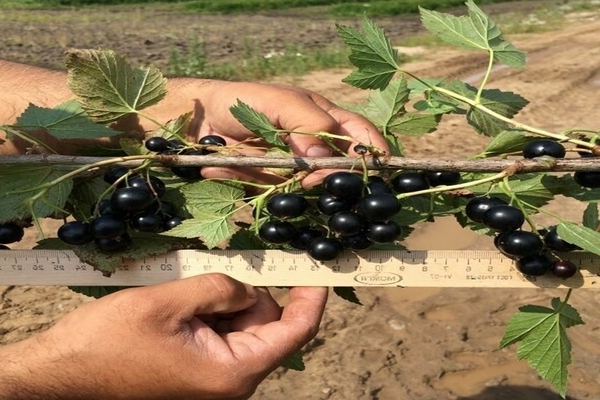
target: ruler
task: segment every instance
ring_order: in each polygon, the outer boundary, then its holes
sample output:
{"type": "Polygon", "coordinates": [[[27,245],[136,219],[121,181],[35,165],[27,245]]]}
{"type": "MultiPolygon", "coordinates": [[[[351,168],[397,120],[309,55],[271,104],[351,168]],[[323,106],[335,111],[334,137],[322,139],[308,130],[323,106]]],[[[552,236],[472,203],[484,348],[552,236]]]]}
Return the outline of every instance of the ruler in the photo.
{"type": "Polygon", "coordinates": [[[586,252],[575,252],[564,255],[579,267],[579,272],[573,278],[561,279],[549,275],[541,277],[527,277],[517,271],[513,261],[495,251],[481,251],[471,250],[449,251],[432,250],[420,251],[364,251],[359,253],[345,252],[335,260],[324,262],[315,261],[300,251],[265,250],[219,251],[183,250],[137,260],[121,259],[115,271],[109,278],[82,261],[71,251],[49,250],[2,250],[0,254],[0,285],[59,285],[82,286],[134,286],[147,285],[209,273],[222,273],[244,282],[258,286],[347,286],[402,287],[470,287],[525,288],[543,287],[558,288],[600,288],[600,257],[586,252]]]}

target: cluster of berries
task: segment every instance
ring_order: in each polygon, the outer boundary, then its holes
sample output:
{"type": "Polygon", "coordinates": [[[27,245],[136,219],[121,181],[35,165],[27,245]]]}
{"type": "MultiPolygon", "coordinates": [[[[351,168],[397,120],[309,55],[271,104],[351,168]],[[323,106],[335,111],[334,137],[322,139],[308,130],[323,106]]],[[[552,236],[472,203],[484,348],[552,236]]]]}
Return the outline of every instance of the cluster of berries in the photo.
{"type": "Polygon", "coordinates": [[[521,210],[508,204],[502,199],[495,197],[474,197],[467,204],[465,210],[467,217],[471,220],[482,224],[498,233],[494,240],[494,245],[502,254],[516,261],[516,267],[522,274],[530,276],[542,276],[551,271],[557,277],[567,278],[573,276],[577,271],[577,267],[570,261],[551,260],[545,252],[550,251],[564,252],[576,250],[580,248],[565,241],[557,234],[556,227],[534,233],[520,230],[526,218],[521,210]]]}
{"type": "Polygon", "coordinates": [[[60,240],[72,245],[83,245],[94,241],[97,248],[102,251],[110,253],[126,250],[132,242],[128,229],[133,229],[137,231],[156,233],[171,229],[181,223],[182,219],[176,215],[175,208],[171,203],[159,200],[166,190],[163,180],[154,176],[132,175],[122,179],[129,171],[125,168],[117,168],[107,172],[104,176],[104,180],[111,185],[117,185],[109,199],[104,199],[94,206],[91,212],[95,217],[88,222],[76,221],[67,222],[58,229],[57,235],[60,240]]]}
{"type": "Polygon", "coordinates": [[[23,238],[24,234],[24,229],[20,226],[16,224],[12,223],[5,223],[0,225],[0,250],[7,250],[10,248],[5,245],[19,242],[23,238]]]}

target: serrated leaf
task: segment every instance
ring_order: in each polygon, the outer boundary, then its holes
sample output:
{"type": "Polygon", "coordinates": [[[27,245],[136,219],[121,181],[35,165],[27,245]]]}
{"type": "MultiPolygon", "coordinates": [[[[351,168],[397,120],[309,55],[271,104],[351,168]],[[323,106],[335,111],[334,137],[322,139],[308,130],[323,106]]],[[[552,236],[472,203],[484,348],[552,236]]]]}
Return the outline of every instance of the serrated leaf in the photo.
{"type": "Polygon", "coordinates": [[[517,342],[521,342],[517,351],[518,359],[526,359],[531,367],[537,371],[541,377],[551,383],[560,394],[564,397],[566,393],[567,381],[567,367],[571,362],[571,344],[566,334],[567,328],[584,323],[576,310],[568,304],[562,302],[556,297],[552,301],[552,308],[530,305],[519,308],[519,312],[508,321],[506,332],[500,344],[500,349],[517,342]]]}
{"type": "Polygon", "coordinates": [[[185,138],[189,130],[189,126],[193,112],[192,111],[183,114],[178,117],[169,121],[165,124],[152,133],[149,137],[155,136],[159,136],[168,139],[181,138],[185,138]]]}
{"type": "Polygon", "coordinates": [[[251,230],[240,230],[233,235],[230,240],[227,248],[233,250],[263,249],[267,249],[270,247],[251,230]]]}
{"type": "Polygon", "coordinates": [[[483,152],[476,156],[476,158],[487,158],[520,151],[525,147],[525,145],[535,140],[539,140],[539,137],[526,135],[525,131],[511,130],[507,130],[501,132],[493,138],[483,152]]]}
{"type": "Polygon", "coordinates": [[[117,135],[122,133],[91,121],[77,101],[72,100],[61,104],[54,108],[45,108],[30,104],[27,108],[18,118],[14,127],[22,130],[28,132],[42,129],[51,135],[59,139],[92,139],[117,135]]]}
{"type": "Polygon", "coordinates": [[[184,185],[179,189],[186,201],[185,204],[189,212],[193,215],[211,213],[218,215],[226,215],[234,211],[236,203],[244,197],[245,193],[243,186],[240,184],[230,182],[224,183],[213,181],[205,180],[184,185]]]}
{"type": "Polygon", "coordinates": [[[584,226],[593,230],[597,230],[600,225],[598,209],[598,203],[589,203],[583,213],[582,222],[584,226]]]}
{"type": "Polygon", "coordinates": [[[110,50],[72,50],[67,52],[66,64],[68,71],[68,84],[70,89],[79,99],[83,108],[95,122],[108,123],[157,103],[166,96],[166,80],[157,68],[134,68],[121,56],[110,50]]]}
{"type": "MultiPolygon", "coordinates": [[[[528,173],[510,177],[508,181],[510,189],[504,189],[511,192],[519,199],[526,202],[535,207],[540,207],[546,204],[554,198],[554,192],[556,187],[560,185],[556,176],[532,173],[528,173]]],[[[476,195],[483,195],[487,194],[499,197],[505,200],[510,200],[502,189],[505,184],[503,182],[493,186],[489,183],[474,186],[467,188],[476,195]]],[[[469,174],[464,177],[465,180],[478,179],[490,174],[469,174]]],[[[537,212],[534,208],[530,212],[537,212]]]]}
{"type": "Polygon", "coordinates": [[[237,104],[230,107],[230,111],[235,118],[247,129],[268,143],[283,150],[289,150],[289,146],[284,143],[280,136],[280,131],[274,127],[265,114],[255,110],[245,103],[238,99],[237,104]]]}
{"type": "Polygon", "coordinates": [[[100,178],[89,180],[87,180],[76,184],[70,194],[68,200],[72,207],[74,217],[78,220],[85,220],[92,215],[92,210],[100,200],[102,195],[106,192],[110,185],[100,178]]]}
{"type": "Polygon", "coordinates": [[[442,40],[448,43],[467,49],[492,51],[497,61],[513,67],[521,67],[525,65],[525,53],[517,49],[505,39],[496,25],[472,0],[468,0],[466,4],[469,11],[469,16],[457,16],[424,9],[420,7],[420,13],[423,26],[442,40]]]}
{"type": "Polygon", "coordinates": [[[409,91],[406,80],[401,77],[393,81],[383,90],[371,91],[363,108],[363,115],[374,124],[381,129],[384,135],[389,134],[389,124],[397,118],[399,114],[405,114],[404,107],[409,98],[409,91]]]}
{"type": "Polygon", "coordinates": [[[399,68],[398,63],[398,51],[392,47],[390,40],[385,35],[382,29],[379,28],[370,20],[364,17],[362,27],[362,32],[352,27],[336,24],[337,31],[345,44],[350,48],[351,52],[349,59],[352,64],[358,68],[342,81],[362,89],[383,89],[388,85],[399,68]]]}
{"type": "Polygon", "coordinates": [[[351,303],[357,304],[359,305],[363,305],[360,301],[356,294],[356,291],[354,287],[333,287],[333,291],[336,295],[345,300],[351,303]]]}
{"type": "MultiPolygon", "coordinates": [[[[12,166],[0,167],[0,222],[10,221],[20,219],[26,219],[32,217],[32,210],[29,204],[32,196],[38,194],[40,190],[29,191],[25,190],[47,184],[68,172],[54,166],[46,166],[26,165],[12,166]]],[[[34,215],[39,218],[53,215],[63,208],[72,189],[73,182],[70,178],[50,188],[44,197],[36,201],[32,206],[34,215]]]]}
{"type": "Polygon", "coordinates": [[[131,288],[127,286],[67,286],[71,291],[82,294],[89,297],[93,297],[97,299],[116,292],[121,290],[131,288]]]}
{"type": "Polygon", "coordinates": [[[199,238],[205,244],[208,249],[218,247],[222,248],[226,247],[227,243],[233,235],[239,228],[231,222],[227,215],[222,215],[209,212],[196,212],[192,219],[186,219],[180,225],[164,233],[164,235],[187,238],[199,238]]]}
{"type": "Polygon", "coordinates": [[[301,351],[297,351],[290,357],[282,362],[281,366],[288,369],[299,371],[304,371],[305,369],[305,365],[303,359],[303,355],[301,351]]]}
{"type": "Polygon", "coordinates": [[[441,119],[440,114],[425,114],[407,113],[395,120],[390,124],[389,129],[391,132],[397,135],[412,136],[420,136],[435,131],[441,119]]]}
{"type": "Polygon", "coordinates": [[[142,141],[138,139],[130,137],[124,137],[119,139],[119,144],[122,150],[128,155],[141,155],[148,154],[149,152],[142,141]]]}
{"type": "Polygon", "coordinates": [[[589,189],[583,187],[574,180],[572,174],[567,174],[558,178],[559,184],[553,190],[555,195],[561,194],[565,196],[573,198],[579,201],[587,202],[592,201],[600,201],[600,189],[589,189]]]}
{"type": "Polygon", "coordinates": [[[567,242],[578,246],[587,251],[600,255],[600,232],[598,232],[593,229],[570,222],[562,222],[557,225],[557,232],[560,237],[567,242]]]}

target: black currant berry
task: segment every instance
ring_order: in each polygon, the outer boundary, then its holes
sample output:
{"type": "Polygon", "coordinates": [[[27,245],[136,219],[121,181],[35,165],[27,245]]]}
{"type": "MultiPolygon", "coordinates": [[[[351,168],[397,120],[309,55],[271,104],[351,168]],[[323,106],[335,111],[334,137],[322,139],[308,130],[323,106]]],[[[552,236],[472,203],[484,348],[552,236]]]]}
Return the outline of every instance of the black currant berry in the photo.
{"type": "Polygon", "coordinates": [[[155,176],[141,176],[140,175],[127,179],[126,185],[130,187],[141,189],[158,197],[161,197],[165,193],[166,189],[165,183],[159,178],[155,176]]]}
{"type": "Polygon", "coordinates": [[[524,146],[522,154],[525,159],[531,159],[537,157],[546,156],[550,156],[556,158],[564,158],[566,153],[565,147],[561,144],[555,141],[547,139],[542,139],[538,140],[535,140],[528,143],[524,146]]]}
{"type": "Polygon", "coordinates": [[[201,138],[200,139],[198,143],[201,145],[224,146],[226,146],[226,142],[224,138],[220,136],[216,135],[208,135],[201,138]]]}
{"type": "Polygon", "coordinates": [[[167,148],[169,147],[169,143],[166,139],[162,137],[156,136],[157,137],[152,137],[146,140],[145,142],[145,146],[149,151],[158,153],[168,149],[167,148]]]}
{"type": "Polygon", "coordinates": [[[374,181],[376,182],[368,182],[365,187],[366,188],[365,193],[368,194],[379,194],[384,193],[393,194],[393,192],[392,188],[382,181],[380,182],[374,181]]]}
{"type": "Polygon", "coordinates": [[[320,195],[316,203],[317,208],[321,214],[331,216],[338,212],[343,211],[348,211],[352,209],[356,203],[359,197],[344,197],[340,198],[328,193],[323,193],[325,194],[320,195]]]}
{"type": "Polygon", "coordinates": [[[551,270],[552,264],[551,260],[543,254],[537,254],[535,255],[526,256],[521,258],[516,261],[516,266],[519,271],[525,275],[532,276],[542,276],[551,270]]]}
{"type": "Polygon", "coordinates": [[[78,221],[72,221],[66,223],[59,227],[57,233],[57,237],[64,242],[68,244],[75,245],[83,245],[88,243],[94,240],[94,236],[92,234],[91,228],[89,223],[82,222],[78,221]]]}
{"type": "Polygon", "coordinates": [[[172,140],[168,140],[168,149],[176,152],[185,148],[185,144],[181,141],[177,139],[170,139],[172,140]]]}
{"type": "Polygon", "coordinates": [[[494,242],[495,246],[503,253],[515,257],[522,257],[541,253],[543,249],[543,242],[537,234],[525,231],[512,231],[500,234],[494,242]]]}
{"type": "Polygon", "coordinates": [[[368,153],[368,148],[364,145],[358,144],[353,147],[354,152],[359,155],[364,155],[368,153]]]}
{"type": "Polygon", "coordinates": [[[426,177],[423,173],[419,172],[404,172],[397,175],[391,179],[391,184],[394,189],[397,193],[406,193],[418,191],[428,189],[430,185],[426,177]]]}
{"type": "Polygon", "coordinates": [[[278,244],[282,244],[287,243],[293,240],[297,237],[297,231],[295,227],[290,223],[286,221],[272,220],[274,221],[269,221],[262,225],[259,230],[259,235],[262,240],[269,243],[278,244]]]}
{"type": "Polygon", "coordinates": [[[114,191],[110,198],[112,207],[117,210],[121,210],[127,212],[133,212],[145,210],[147,208],[155,201],[155,197],[150,193],[144,190],[132,187],[126,187],[124,188],[120,188],[114,191]]]}
{"type": "Polygon", "coordinates": [[[475,197],[470,199],[465,208],[465,212],[468,218],[473,221],[481,223],[483,218],[483,214],[488,210],[493,207],[500,205],[506,205],[507,203],[503,200],[499,198],[495,197],[475,197]]]}
{"type": "Polygon", "coordinates": [[[295,218],[301,216],[306,210],[308,206],[308,203],[305,197],[301,195],[292,193],[280,193],[269,198],[266,207],[270,214],[279,218],[295,218]]]}
{"type": "Polygon", "coordinates": [[[95,244],[97,248],[101,251],[108,253],[113,253],[126,250],[130,246],[132,242],[131,238],[128,234],[124,234],[119,236],[110,238],[100,238],[95,240],[95,244]]]}
{"type": "Polygon", "coordinates": [[[384,222],[376,222],[370,223],[367,229],[367,238],[371,241],[375,243],[389,243],[393,242],[400,236],[401,232],[401,228],[396,222],[392,221],[388,221],[384,222]]]}
{"type": "Polygon", "coordinates": [[[353,235],[358,233],[366,227],[366,222],[364,218],[360,215],[354,212],[348,211],[341,211],[331,216],[328,221],[328,226],[331,231],[337,234],[344,235],[353,235]]]}
{"type": "Polygon", "coordinates": [[[459,184],[461,177],[460,172],[456,171],[426,171],[424,174],[429,182],[430,186],[434,187],[444,185],[450,185],[459,184]]]}
{"type": "Polygon", "coordinates": [[[583,187],[590,188],[600,188],[600,171],[578,171],[574,173],[573,177],[576,183],[583,187]]]}
{"type": "Polygon", "coordinates": [[[578,246],[565,241],[558,235],[556,226],[554,226],[549,228],[543,237],[544,244],[551,250],[559,252],[568,252],[582,249],[578,246]]]}
{"type": "Polygon", "coordinates": [[[552,264],[551,271],[554,276],[561,278],[569,278],[575,275],[578,269],[576,265],[572,262],[565,260],[560,261],[554,261],[552,264]]]}
{"type": "Polygon", "coordinates": [[[308,246],[311,241],[317,238],[323,237],[323,232],[317,229],[307,226],[304,226],[297,228],[297,237],[290,242],[290,246],[300,250],[306,250],[308,246]]]}
{"type": "Polygon", "coordinates": [[[164,230],[167,231],[174,228],[179,225],[180,226],[183,221],[182,217],[174,216],[164,221],[164,230]]]}
{"type": "Polygon", "coordinates": [[[9,244],[14,243],[19,241],[23,238],[24,234],[24,229],[21,227],[13,223],[7,223],[3,224],[0,224],[0,244],[9,244]]]}
{"type": "Polygon", "coordinates": [[[7,245],[0,244],[0,250],[11,250],[10,247],[6,246],[7,245]]]}
{"type": "Polygon", "coordinates": [[[319,261],[327,261],[332,260],[338,257],[343,250],[343,245],[339,240],[332,238],[320,237],[315,239],[310,242],[307,248],[307,254],[312,258],[319,261]]]}
{"type": "Polygon", "coordinates": [[[93,220],[90,224],[90,230],[93,236],[98,239],[108,238],[112,238],[120,236],[126,233],[127,226],[123,219],[119,217],[110,215],[101,216],[93,220]]]}
{"type": "Polygon", "coordinates": [[[341,236],[339,239],[344,247],[353,250],[357,251],[366,250],[374,244],[372,241],[367,238],[366,232],[361,232],[354,235],[345,236],[341,236]]]}
{"type": "Polygon", "coordinates": [[[148,210],[154,212],[164,217],[165,218],[169,218],[173,217],[177,215],[177,211],[175,206],[173,203],[165,201],[155,202],[154,205],[148,210]]]}
{"type": "Polygon", "coordinates": [[[104,199],[96,206],[92,207],[92,214],[98,213],[98,215],[112,215],[116,216],[125,217],[127,213],[121,210],[115,209],[112,205],[110,199],[104,199]]]}
{"type": "Polygon", "coordinates": [[[106,172],[103,177],[103,180],[107,183],[111,185],[113,184],[119,179],[129,172],[129,169],[125,167],[117,167],[106,172]]]}
{"type": "Polygon", "coordinates": [[[525,220],[523,212],[518,208],[508,205],[498,205],[487,210],[483,215],[482,221],[485,226],[496,231],[505,232],[513,231],[521,227],[525,220]]]}
{"type": "Polygon", "coordinates": [[[385,193],[379,194],[370,194],[363,197],[358,201],[357,212],[370,221],[385,221],[391,218],[401,210],[401,203],[394,195],[385,193]]]}
{"type": "Polygon", "coordinates": [[[329,175],[324,179],[323,184],[324,187],[327,192],[337,197],[353,197],[360,196],[364,187],[364,183],[360,176],[354,173],[342,171],[338,172],[335,172],[329,175]]]}
{"type": "Polygon", "coordinates": [[[149,212],[142,212],[144,213],[137,214],[131,217],[130,222],[131,227],[142,232],[159,232],[163,230],[164,221],[163,217],[155,213],[149,212]]]}
{"type": "Polygon", "coordinates": [[[201,172],[201,168],[192,166],[176,166],[171,168],[172,173],[177,176],[187,180],[195,181],[203,179],[201,172]]]}

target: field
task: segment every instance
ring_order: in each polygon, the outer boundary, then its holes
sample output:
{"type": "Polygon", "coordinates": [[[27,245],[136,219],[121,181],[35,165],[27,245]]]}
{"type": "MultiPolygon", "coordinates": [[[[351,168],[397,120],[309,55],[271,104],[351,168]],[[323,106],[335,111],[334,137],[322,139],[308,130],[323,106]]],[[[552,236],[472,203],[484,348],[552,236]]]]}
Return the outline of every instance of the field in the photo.
{"type": "MultiPolygon", "coordinates": [[[[358,294],[365,305],[359,308],[333,296],[329,302],[319,335],[306,348],[307,371],[300,373],[281,369],[274,372],[258,390],[252,400],[300,399],[419,400],[457,399],[468,400],[493,400],[502,399],[547,400],[559,398],[525,363],[516,360],[515,348],[497,350],[507,320],[523,303],[546,304],[551,297],[565,295],[559,290],[433,289],[359,289],[358,294]]],[[[244,38],[252,43],[251,53],[265,54],[290,48],[319,49],[337,41],[332,18],[282,14],[214,16],[168,12],[166,4],[150,7],[120,7],[85,10],[24,11],[12,10],[0,13],[0,58],[61,68],[62,51],[70,47],[108,47],[127,55],[132,61],[168,67],[172,48],[188,52],[195,40],[203,39],[206,60],[220,59],[235,64],[244,50],[244,38]]],[[[517,92],[533,102],[516,119],[529,124],[557,130],[575,126],[598,129],[600,74],[597,61],[600,54],[600,12],[593,10],[572,12],[549,28],[543,24],[528,34],[516,28],[509,35],[515,44],[529,53],[526,70],[497,69],[489,85],[517,92]]],[[[55,319],[87,300],[61,287],[0,287],[0,345],[16,341],[48,327],[55,319]]],[[[378,22],[398,45],[412,43],[405,68],[426,77],[448,76],[476,83],[487,62],[485,55],[453,50],[437,45],[431,53],[421,46],[428,41],[414,36],[421,33],[416,16],[379,18],[378,22]]],[[[594,290],[574,292],[573,303],[588,324],[572,329],[573,361],[569,399],[600,399],[600,349],[597,345],[597,333],[600,328],[600,301],[594,290]]],[[[407,156],[460,157],[477,153],[486,143],[485,137],[473,135],[458,117],[446,120],[439,131],[420,139],[405,141],[407,156]]],[[[492,240],[461,230],[453,220],[442,219],[416,230],[404,244],[411,249],[493,249],[492,240]]],[[[265,81],[297,84],[322,93],[337,102],[358,103],[367,95],[339,82],[350,70],[339,68],[291,76],[270,76],[265,81]]],[[[522,27],[535,11],[556,3],[541,1],[491,5],[483,8],[498,20],[522,27]],[[517,18],[508,12],[519,11],[517,18]]],[[[551,206],[578,221],[581,205],[560,199],[551,206]]],[[[27,249],[36,238],[33,230],[19,246],[27,249]]],[[[355,19],[335,19],[339,23],[356,24],[355,19]]]]}

